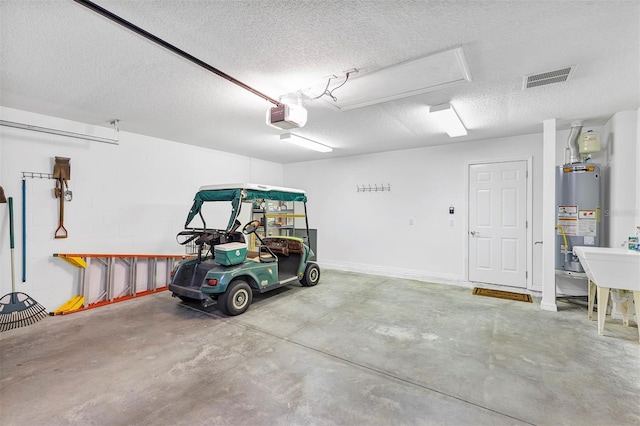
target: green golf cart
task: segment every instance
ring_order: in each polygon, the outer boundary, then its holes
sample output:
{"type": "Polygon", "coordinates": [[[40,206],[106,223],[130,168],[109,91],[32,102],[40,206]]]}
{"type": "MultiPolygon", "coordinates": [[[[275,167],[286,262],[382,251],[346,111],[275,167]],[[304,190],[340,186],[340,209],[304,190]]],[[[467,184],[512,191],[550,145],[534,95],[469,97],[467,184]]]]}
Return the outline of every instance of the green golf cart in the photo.
{"type": "Polygon", "coordinates": [[[310,249],[308,220],[306,214],[306,193],[301,190],[253,184],[203,185],[196,194],[183,231],[179,232],[176,237],[179,244],[193,247],[197,257],[180,262],[172,272],[169,288],[173,295],[186,302],[199,302],[204,308],[216,300],[220,310],[229,315],[243,314],[251,304],[253,292],[263,293],[296,282],[306,287],[316,285],[320,278],[320,268],[313,260],[316,254],[310,249]],[[225,223],[214,223],[221,220],[225,223]]]}

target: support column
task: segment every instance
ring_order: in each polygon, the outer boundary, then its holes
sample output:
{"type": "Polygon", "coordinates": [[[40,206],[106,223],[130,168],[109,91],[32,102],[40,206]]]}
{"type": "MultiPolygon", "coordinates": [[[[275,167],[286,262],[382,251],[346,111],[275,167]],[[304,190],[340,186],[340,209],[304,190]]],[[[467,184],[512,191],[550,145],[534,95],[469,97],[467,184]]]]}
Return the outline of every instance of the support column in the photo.
{"type": "MultiPolygon", "coordinates": [[[[636,199],[635,222],[635,226],[640,226],[640,107],[637,111],[637,121],[636,128],[637,126],[636,137],[636,162],[635,160],[636,168],[636,178],[635,182],[636,186],[636,199]]],[[[636,312],[640,312],[640,306],[636,305],[636,312]]],[[[637,314],[637,320],[640,321],[640,314],[637,314]]]]}
{"type": "Polygon", "coordinates": [[[556,198],[555,177],[556,135],[556,119],[543,120],[543,141],[542,176],[543,185],[542,198],[542,238],[543,242],[542,255],[542,294],[541,309],[549,311],[557,311],[556,299],[555,264],[555,198],[556,198]]]}

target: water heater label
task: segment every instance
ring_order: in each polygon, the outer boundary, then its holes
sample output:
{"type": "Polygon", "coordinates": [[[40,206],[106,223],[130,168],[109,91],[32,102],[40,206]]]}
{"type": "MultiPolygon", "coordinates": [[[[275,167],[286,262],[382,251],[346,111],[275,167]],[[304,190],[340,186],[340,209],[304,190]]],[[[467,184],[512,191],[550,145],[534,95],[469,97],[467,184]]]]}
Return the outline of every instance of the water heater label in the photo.
{"type": "Polygon", "coordinates": [[[578,219],[562,219],[558,218],[558,226],[562,227],[562,231],[558,230],[557,235],[562,235],[563,230],[564,232],[566,236],[576,236],[578,231],[578,219]]]}
{"type": "Polygon", "coordinates": [[[591,219],[595,220],[596,218],[596,210],[580,210],[578,216],[581,219],[591,219]]]}
{"type": "Polygon", "coordinates": [[[565,218],[578,218],[578,206],[558,206],[558,219],[565,218]]]}
{"type": "Polygon", "coordinates": [[[558,235],[562,235],[562,231],[567,236],[576,236],[578,231],[578,206],[573,206],[559,205],[557,213],[557,225],[562,228],[558,231],[558,235]]]}
{"type": "Polygon", "coordinates": [[[597,217],[596,210],[579,210],[578,231],[577,236],[589,236],[593,237],[596,236],[597,224],[597,217]]]}

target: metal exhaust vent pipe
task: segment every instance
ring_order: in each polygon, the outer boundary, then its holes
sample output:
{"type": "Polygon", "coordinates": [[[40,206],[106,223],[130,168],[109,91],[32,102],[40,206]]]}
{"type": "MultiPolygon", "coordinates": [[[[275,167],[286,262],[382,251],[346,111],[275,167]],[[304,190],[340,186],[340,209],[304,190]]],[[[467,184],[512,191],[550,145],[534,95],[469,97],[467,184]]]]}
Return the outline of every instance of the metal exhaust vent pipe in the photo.
{"type": "Polygon", "coordinates": [[[579,145],[578,141],[583,125],[583,121],[573,121],[571,124],[571,130],[567,142],[570,154],[569,164],[579,163],[582,162],[581,156],[579,152],[579,145]]]}

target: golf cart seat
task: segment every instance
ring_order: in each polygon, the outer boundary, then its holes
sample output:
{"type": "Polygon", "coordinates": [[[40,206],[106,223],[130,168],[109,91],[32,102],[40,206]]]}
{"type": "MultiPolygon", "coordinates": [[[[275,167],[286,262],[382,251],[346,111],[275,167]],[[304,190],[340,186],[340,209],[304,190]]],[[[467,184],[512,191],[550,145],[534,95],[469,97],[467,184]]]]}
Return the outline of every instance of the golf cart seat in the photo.
{"type": "Polygon", "coordinates": [[[227,234],[227,242],[233,242],[246,243],[245,237],[243,233],[241,232],[234,232],[227,234]]]}
{"type": "Polygon", "coordinates": [[[269,237],[263,239],[264,245],[268,247],[274,254],[288,256],[291,254],[300,254],[300,255],[304,253],[304,247],[301,239],[295,238],[269,237]]]}

